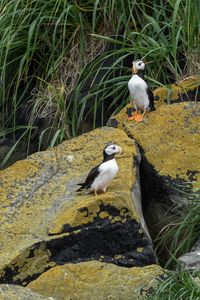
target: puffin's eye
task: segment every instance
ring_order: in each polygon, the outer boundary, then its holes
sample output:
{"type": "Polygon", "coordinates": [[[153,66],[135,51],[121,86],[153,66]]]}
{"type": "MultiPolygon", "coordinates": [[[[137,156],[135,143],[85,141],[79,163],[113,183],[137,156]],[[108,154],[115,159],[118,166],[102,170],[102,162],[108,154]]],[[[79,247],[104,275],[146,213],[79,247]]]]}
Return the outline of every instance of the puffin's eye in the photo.
{"type": "Polygon", "coordinates": [[[140,67],[142,63],[140,62],[138,64],[140,67]]]}
{"type": "Polygon", "coordinates": [[[112,148],[114,151],[116,149],[114,145],[112,148]]]}

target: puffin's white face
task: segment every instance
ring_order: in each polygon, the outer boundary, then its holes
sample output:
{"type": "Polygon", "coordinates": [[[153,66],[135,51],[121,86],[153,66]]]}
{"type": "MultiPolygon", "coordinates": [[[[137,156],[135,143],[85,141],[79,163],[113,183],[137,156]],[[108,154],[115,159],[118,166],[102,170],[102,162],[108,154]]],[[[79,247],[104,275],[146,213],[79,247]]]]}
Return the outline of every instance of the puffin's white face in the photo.
{"type": "Polygon", "coordinates": [[[122,154],[122,148],[118,145],[114,144],[110,144],[106,146],[104,150],[107,155],[113,155],[118,154],[116,153],[122,154]]]}
{"type": "Polygon", "coordinates": [[[135,61],[132,62],[133,66],[132,70],[133,74],[135,74],[140,70],[144,70],[145,68],[145,63],[141,60],[137,61],[139,60],[135,61]]]}

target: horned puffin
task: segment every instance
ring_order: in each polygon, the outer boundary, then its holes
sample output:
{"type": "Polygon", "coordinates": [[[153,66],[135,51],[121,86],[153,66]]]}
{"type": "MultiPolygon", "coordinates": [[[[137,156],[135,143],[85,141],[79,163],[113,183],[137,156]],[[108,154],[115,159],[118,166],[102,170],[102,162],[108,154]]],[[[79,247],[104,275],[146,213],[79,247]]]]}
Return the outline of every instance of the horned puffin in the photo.
{"type": "Polygon", "coordinates": [[[138,122],[142,122],[145,112],[155,110],[154,105],[154,97],[152,92],[147,84],[144,79],[144,76],[145,64],[143,60],[136,60],[138,61],[133,61],[132,72],[132,76],[128,83],[128,88],[130,93],[131,101],[135,109],[135,111],[132,116],[129,117],[128,120],[135,120],[138,122]],[[139,111],[142,111],[142,114],[139,114],[139,111]]]}
{"type": "Polygon", "coordinates": [[[104,149],[103,152],[103,161],[98,165],[93,168],[89,173],[84,183],[77,184],[82,186],[76,191],[80,191],[82,190],[87,189],[94,192],[95,196],[97,196],[97,192],[101,191],[105,193],[108,186],[116,175],[118,171],[118,167],[117,163],[115,159],[115,154],[120,153],[118,154],[122,154],[122,149],[119,145],[111,143],[108,143],[104,149]]]}

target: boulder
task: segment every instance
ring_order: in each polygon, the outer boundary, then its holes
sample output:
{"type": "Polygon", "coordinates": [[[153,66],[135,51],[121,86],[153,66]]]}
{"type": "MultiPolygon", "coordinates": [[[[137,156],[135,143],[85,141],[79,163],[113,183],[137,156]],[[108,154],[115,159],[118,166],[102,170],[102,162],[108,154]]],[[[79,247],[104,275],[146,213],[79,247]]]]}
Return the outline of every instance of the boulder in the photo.
{"type": "Polygon", "coordinates": [[[37,279],[29,284],[28,287],[34,291],[46,296],[52,295],[54,297],[58,300],[76,300],[80,299],[85,300],[96,299],[100,300],[109,299],[118,299],[135,300],[144,299],[158,283],[156,277],[158,278],[163,274],[159,266],[154,265],[143,268],[134,267],[130,268],[119,267],[112,264],[108,264],[95,261],[91,261],[89,262],[84,262],[76,264],[66,264],[62,266],[57,266],[44,273],[37,279]]]}
{"type": "Polygon", "coordinates": [[[189,271],[200,271],[200,251],[191,251],[193,252],[186,253],[180,257],[179,256],[179,261],[183,267],[185,269],[189,271]]]}
{"type": "Polygon", "coordinates": [[[97,260],[127,267],[142,267],[156,263],[155,257],[142,214],[138,168],[139,161],[137,149],[132,141],[122,130],[106,127],[88,133],[74,139],[65,142],[53,149],[35,154],[0,172],[0,226],[1,230],[0,253],[0,282],[26,285],[45,271],[57,265],[87,261],[97,260]],[[85,179],[90,169],[102,160],[102,151],[107,141],[113,141],[119,144],[124,150],[124,155],[117,157],[120,171],[109,187],[107,194],[99,194],[96,198],[93,194],[77,193],[77,184],[85,179]]]}
{"type": "Polygon", "coordinates": [[[190,252],[184,254],[179,257],[178,259],[182,266],[184,270],[185,269],[189,271],[200,271],[200,240],[197,240],[193,246],[190,252]]]}
{"type": "Polygon", "coordinates": [[[157,108],[164,104],[165,105],[169,104],[173,104],[181,102],[192,101],[199,102],[200,100],[200,87],[199,89],[200,83],[200,79],[197,77],[188,77],[183,80],[176,83],[170,84],[166,86],[160,87],[154,90],[155,105],[156,107],[157,108]]]}
{"type": "Polygon", "coordinates": [[[200,184],[200,153],[200,103],[196,102],[185,102],[169,105],[161,105],[154,111],[146,114],[142,123],[137,123],[134,121],[128,121],[127,116],[130,112],[130,105],[124,108],[118,115],[114,116],[110,123],[114,127],[123,129],[129,137],[135,140],[139,146],[141,153],[141,162],[140,166],[141,182],[141,186],[144,212],[148,227],[153,237],[156,237],[161,230],[180,213],[182,207],[186,206],[190,203],[190,199],[197,191],[200,184]]]}
{"type": "Polygon", "coordinates": [[[30,289],[16,285],[2,284],[0,286],[0,299],[3,300],[56,300],[55,298],[43,296],[39,294],[34,292],[30,289]]]}

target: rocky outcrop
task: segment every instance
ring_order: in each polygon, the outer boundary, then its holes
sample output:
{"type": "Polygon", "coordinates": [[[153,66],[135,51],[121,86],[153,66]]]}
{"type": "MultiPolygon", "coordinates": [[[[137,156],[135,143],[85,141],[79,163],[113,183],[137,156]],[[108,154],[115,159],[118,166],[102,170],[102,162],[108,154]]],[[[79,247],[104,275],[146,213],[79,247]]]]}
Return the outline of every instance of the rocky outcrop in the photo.
{"type": "Polygon", "coordinates": [[[160,87],[154,90],[154,95],[156,108],[157,108],[164,104],[164,105],[190,101],[200,102],[200,79],[197,77],[189,77],[179,82],[171,84],[166,86],[160,87]]]}
{"type": "Polygon", "coordinates": [[[178,259],[184,269],[191,271],[200,271],[200,251],[192,251],[194,252],[190,252],[183,255],[178,259]]]}
{"type": "MultiPolygon", "coordinates": [[[[91,132],[66,142],[57,147],[47,151],[34,154],[27,159],[19,162],[0,173],[0,225],[1,229],[0,260],[0,283],[10,283],[26,285],[35,279],[43,273],[48,274],[47,270],[59,266],[58,270],[62,270],[61,265],[68,264],[64,268],[74,263],[93,261],[98,261],[131,268],[135,272],[133,267],[141,267],[141,276],[151,270],[152,277],[154,268],[156,277],[159,267],[146,267],[156,262],[152,247],[145,229],[145,224],[141,214],[140,189],[137,171],[139,162],[137,150],[133,142],[122,130],[105,127],[91,132]],[[108,189],[108,194],[99,194],[96,198],[93,194],[77,193],[77,183],[83,180],[91,168],[102,160],[102,150],[107,142],[111,140],[119,144],[125,153],[117,158],[120,171],[108,189]]],[[[97,273],[100,265],[96,262],[91,266],[97,266],[97,273]]]]}
{"type": "Polygon", "coordinates": [[[129,137],[135,139],[139,146],[142,157],[140,167],[142,194],[144,212],[148,227],[153,237],[156,237],[161,230],[174,219],[177,214],[179,214],[182,207],[190,204],[190,197],[196,193],[200,180],[200,150],[200,129],[199,125],[200,121],[200,103],[196,102],[184,102],[170,105],[158,105],[156,110],[145,115],[143,123],[137,123],[133,121],[128,121],[127,116],[130,112],[130,104],[126,107],[117,115],[110,122],[112,126],[123,129],[129,137]]]}
{"type": "Polygon", "coordinates": [[[37,279],[29,284],[29,288],[43,295],[47,296],[51,295],[57,299],[64,300],[71,300],[80,299],[87,300],[97,298],[98,300],[111,299],[117,299],[136,300],[143,299],[157,284],[157,280],[155,279],[155,275],[159,277],[162,273],[159,267],[155,265],[153,266],[148,266],[144,268],[136,268],[138,267],[130,268],[118,267],[112,264],[108,264],[92,261],[94,262],[86,262],[75,264],[70,264],[55,267],[43,274],[37,279]]]}
{"type": "Polygon", "coordinates": [[[200,240],[197,240],[193,246],[190,252],[186,253],[180,257],[178,259],[184,269],[191,271],[200,271],[200,240]]]}
{"type": "Polygon", "coordinates": [[[39,294],[34,292],[30,289],[23,287],[15,285],[3,284],[1,284],[0,287],[0,299],[3,300],[57,300],[55,299],[56,298],[43,296],[39,294]]]}

